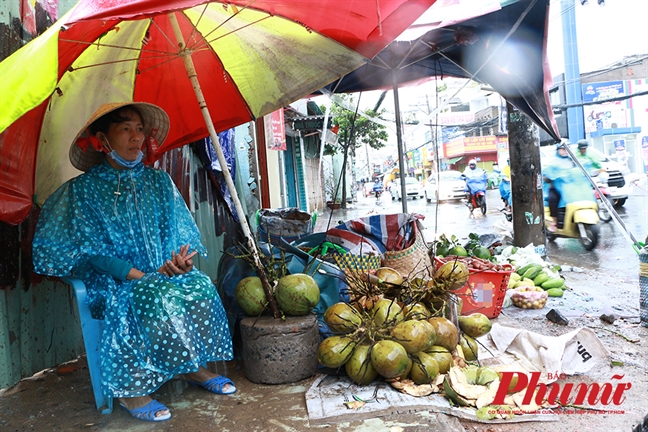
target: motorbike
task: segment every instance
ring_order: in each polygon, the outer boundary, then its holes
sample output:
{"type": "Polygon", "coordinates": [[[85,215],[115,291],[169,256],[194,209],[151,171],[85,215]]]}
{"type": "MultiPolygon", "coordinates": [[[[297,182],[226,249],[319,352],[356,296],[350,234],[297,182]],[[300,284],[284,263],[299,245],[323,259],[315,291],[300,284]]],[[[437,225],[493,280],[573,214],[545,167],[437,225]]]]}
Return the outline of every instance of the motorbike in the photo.
{"type": "Polygon", "coordinates": [[[601,194],[594,188],[594,192],[598,205],[598,213],[600,220],[606,223],[612,221],[612,215],[603,201],[606,200],[612,207],[614,201],[612,195],[612,193],[609,188],[607,182],[608,176],[606,171],[602,171],[600,172],[596,172],[591,175],[601,193],[601,194]]]}
{"type": "Polygon", "coordinates": [[[611,214],[603,202],[604,199],[611,205],[613,205],[609,198],[611,194],[609,190],[606,185],[599,184],[601,185],[597,185],[602,194],[602,196],[595,190],[594,192],[597,200],[598,208],[598,215],[600,220],[606,223],[610,222],[613,219],[611,214]]]}
{"type": "Polygon", "coordinates": [[[483,216],[487,213],[486,196],[486,191],[488,180],[485,171],[482,176],[471,178],[461,174],[466,183],[466,187],[465,191],[469,194],[463,201],[466,204],[472,216],[474,209],[479,208],[483,216]]]}
{"type": "Polygon", "coordinates": [[[502,180],[499,185],[500,196],[504,204],[504,208],[499,210],[504,214],[507,221],[510,222],[512,221],[512,202],[510,181],[502,180]]]}
{"type": "Polygon", "coordinates": [[[373,191],[377,200],[379,200],[380,196],[382,195],[383,189],[383,188],[382,184],[374,184],[373,189],[373,191]]]}
{"type": "MultiPolygon", "coordinates": [[[[558,209],[558,218],[557,229],[554,233],[546,230],[546,236],[549,241],[554,241],[557,237],[570,238],[578,238],[585,249],[589,251],[595,248],[598,243],[599,238],[598,213],[599,207],[597,203],[593,201],[577,201],[566,204],[566,207],[558,209]]],[[[545,219],[546,221],[551,219],[549,207],[545,205],[545,219]]]]}

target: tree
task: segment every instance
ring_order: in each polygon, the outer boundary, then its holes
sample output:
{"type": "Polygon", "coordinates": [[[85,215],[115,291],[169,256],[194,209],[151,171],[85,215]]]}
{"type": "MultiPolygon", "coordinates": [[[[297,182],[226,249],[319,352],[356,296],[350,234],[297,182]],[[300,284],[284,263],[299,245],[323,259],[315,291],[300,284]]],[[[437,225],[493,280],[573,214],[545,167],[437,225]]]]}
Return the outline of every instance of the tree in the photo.
{"type": "MultiPolygon", "coordinates": [[[[355,156],[357,148],[366,145],[374,149],[379,149],[385,146],[388,139],[388,134],[385,126],[379,123],[381,120],[380,115],[386,113],[384,109],[379,112],[369,109],[362,111],[362,114],[351,111],[337,104],[332,104],[331,111],[332,123],[339,127],[337,145],[334,146],[327,144],[324,153],[331,155],[343,152],[343,173],[346,168],[349,155],[355,156]]],[[[346,208],[346,176],[342,175],[342,208],[346,208]]],[[[354,106],[353,96],[348,95],[341,96],[350,106],[354,106]]]]}

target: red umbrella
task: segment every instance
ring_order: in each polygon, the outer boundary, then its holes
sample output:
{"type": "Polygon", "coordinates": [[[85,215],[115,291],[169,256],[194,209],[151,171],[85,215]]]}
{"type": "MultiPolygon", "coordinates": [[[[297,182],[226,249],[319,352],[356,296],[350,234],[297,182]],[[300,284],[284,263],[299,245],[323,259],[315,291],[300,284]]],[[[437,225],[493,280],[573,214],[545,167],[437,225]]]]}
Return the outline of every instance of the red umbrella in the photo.
{"type": "Polygon", "coordinates": [[[190,52],[216,130],[220,131],[260,117],[293,102],[359,66],[379,52],[432,4],[435,0],[374,0],[341,2],[316,0],[288,1],[271,0],[207,2],[203,0],[83,0],[42,35],[0,63],[0,107],[0,201],[0,220],[13,224],[21,222],[28,214],[34,191],[42,201],[61,183],[78,174],[67,161],[67,146],[85,118],[100,104],[117,100],[145,101],[159,105],[170,115],[172,123],[170,134],[162,149],[152,150],[157,154],[209,135],[182,60],[185,53],[190,52]],[[178,47],[169,17],[171,12],[176,16],[187,50],[178,47]]]}
{"type": "MultiPolygon", "coordinates": [[[[28,214],[35,192],[42,201],[63,182],[79,173],[70,163],[67,156],[70,143],[85,121],[101,104],[129,100],[153,103],[163,108],[171,118],[171,131],[162,148],[152,145],[147,151],[149,162],[168,150],[208,136],[212,139],[238,214],[243,212],[215,133],[268,114],[318,89],[367,61],[393,40],[436,0],[371,0],[342,2],[335,0],[231,0],[216,2],[201,0],[82,0],[65,16],[39,37],[0,63],[0,107],[0,200],[0,220],[13,224],[21,222],[28,214]]],[[[245,218],[239,219],[259,271],[262,267],[245,218]]]]}

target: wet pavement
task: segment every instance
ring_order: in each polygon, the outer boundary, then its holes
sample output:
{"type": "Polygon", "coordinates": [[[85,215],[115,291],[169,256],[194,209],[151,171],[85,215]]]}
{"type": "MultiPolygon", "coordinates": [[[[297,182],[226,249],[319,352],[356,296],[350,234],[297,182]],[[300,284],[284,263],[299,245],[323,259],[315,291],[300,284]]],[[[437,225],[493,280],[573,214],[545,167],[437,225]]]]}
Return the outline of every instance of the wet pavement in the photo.
{"type": "MultiPolygon", "coordinates": [[[[228,396],[213,395],[200,388],[190,387],[180,380],[173,380],[162,387],[154,396],[172,410],[173,419],[155,424],[136,421],[118,407],[109,415],[98,414],[95,408],[85,358],[41,372],[0,393],[0,430],[13,431],[237,431],[305,431],[309,430],[378,432],[455,431],[549,431],[553,432],[592,431],[629,431],[648,411],[645,396],[648,392],[648,329],[638,326],[638,276],[636,255],[615,225],[602,226],[602,242],[595,251],[585,252],[577,241],[559,240],[547,247],[548,259],[565,267],[563,273],[570,288],[563,298],[551,298],[544,309],[533,311],[507,307],[494,322],[549,335],[559,335],[583,326],[593,327],[618,367],[611,364],[576,379],[604,382],[613,374],[623,374],[633,385],[622,407],[622,415],[563,415],[559,422],[492,425],[475,423],[428,411],[398,412],[376,418],[339,422],[333,419],[327,424],[310,424],[304,395],[316,377],[289,384],[263,385],[252,383],[245,378],[242,361],[214,364],[214,370],[233,379],[238,389],[236,394],[228,396]],[[543,316],[552,308],[558,308],[570,321],[569,326],[561,326],[550,322],[543,316]],[[617,319],[612,325],[599,320],[602,313],[614,314],[617,319]]],[[[426,238],[429,242],[442,232],[465,239],[470,232],[491,233],[496,222],[504,220],[497,191],[488,191],[489,212],[468,220],[468,209],[460,203],[448,203],[437,206],[422,200],[408,201],[408,211],[425,214],[426,238]]],[[[377,213],[400,212],[400,203],[391,201],[387,193],[378,204],[374,198],[362,198],[351,209],[320,212],[315,231],[321,231],[342,221],[377,213]]],[[[648,233],[648,193],[638,189],[620,214],[637,237],[648,233]]]]}

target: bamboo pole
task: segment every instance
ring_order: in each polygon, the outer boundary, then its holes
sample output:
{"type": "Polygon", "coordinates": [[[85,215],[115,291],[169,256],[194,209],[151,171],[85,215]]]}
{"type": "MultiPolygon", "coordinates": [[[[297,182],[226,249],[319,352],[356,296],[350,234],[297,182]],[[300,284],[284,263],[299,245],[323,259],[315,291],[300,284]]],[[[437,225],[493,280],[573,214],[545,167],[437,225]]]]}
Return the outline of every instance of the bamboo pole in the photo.
{"type": "Polygon", "coordinates": [[[192,52],[186,46],[174,11],[168,15],[180,50],[178,54],[181,56],[184,62],[188,77],[191,82],[202,114],[211,139],[213,143],[221,169],[238,215],[240,224],[247,241],[248,248],[253,258],[257,273],[261,281],[272,312],[275,318],[281,317],[276,301],[274,297],[262,263],[260,258],[255,240],[248,224],[225,158],[199,82],[192,58],[192,52]]]}

